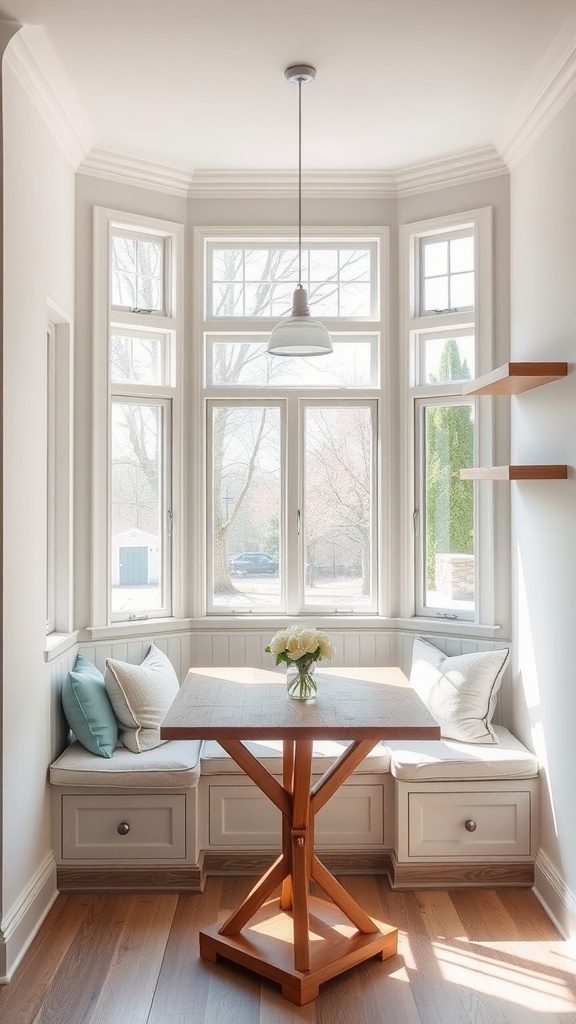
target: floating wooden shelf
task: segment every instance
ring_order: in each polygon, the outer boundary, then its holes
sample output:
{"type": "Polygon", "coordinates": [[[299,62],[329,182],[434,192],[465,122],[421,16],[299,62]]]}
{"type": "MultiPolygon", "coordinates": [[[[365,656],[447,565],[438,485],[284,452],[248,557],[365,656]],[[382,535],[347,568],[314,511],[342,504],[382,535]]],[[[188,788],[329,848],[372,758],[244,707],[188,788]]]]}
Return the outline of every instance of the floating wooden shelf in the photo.
{"type": "Polygon", "coordinates": [[[520,393],[566,376],[568,371],[568,364],[564,362],[510,362],[474,380],[464,384],[462,390],[462,395],[510,395],[520,393]]]}
{"type": "Polygon", "coordinates": [[[564,465],[504,465],[506,466],[482,467],[477,467],[460,470],[460,478],[464,480],[534,480],[567,479],[568,466],[564,465]]]}

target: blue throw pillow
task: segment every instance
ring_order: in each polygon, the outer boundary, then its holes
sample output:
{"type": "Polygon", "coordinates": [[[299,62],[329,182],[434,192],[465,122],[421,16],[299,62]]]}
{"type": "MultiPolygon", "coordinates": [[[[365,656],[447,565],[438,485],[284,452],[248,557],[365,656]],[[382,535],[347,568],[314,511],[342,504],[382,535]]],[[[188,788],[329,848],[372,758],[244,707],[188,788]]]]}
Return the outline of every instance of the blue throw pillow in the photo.
{"type": "Polygon", "coordinates": [[[110,700],[106,691],[103,675],[95,666],[81,655],[78,655],[73,669],[69,673],[62,689],[62,703],[65,715],[70,728],[80,743],[90,752],[107,758],[111,757],[118,740],[118,724],[110,700]]]}

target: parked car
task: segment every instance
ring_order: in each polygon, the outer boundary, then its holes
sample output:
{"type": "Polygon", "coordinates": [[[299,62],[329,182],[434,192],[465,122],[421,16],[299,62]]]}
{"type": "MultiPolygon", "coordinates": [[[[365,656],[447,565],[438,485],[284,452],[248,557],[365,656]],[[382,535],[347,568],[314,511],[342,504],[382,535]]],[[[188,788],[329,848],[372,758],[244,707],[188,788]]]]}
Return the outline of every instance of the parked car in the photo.
{"type": "Polygon", "coordinates": [[[229,568],[231,573],[239,576],[268,574],[269,575],[277,575],[279,566],[278,560],[265,553],[259,552],[245,552],[229,558],[229,568]]]}

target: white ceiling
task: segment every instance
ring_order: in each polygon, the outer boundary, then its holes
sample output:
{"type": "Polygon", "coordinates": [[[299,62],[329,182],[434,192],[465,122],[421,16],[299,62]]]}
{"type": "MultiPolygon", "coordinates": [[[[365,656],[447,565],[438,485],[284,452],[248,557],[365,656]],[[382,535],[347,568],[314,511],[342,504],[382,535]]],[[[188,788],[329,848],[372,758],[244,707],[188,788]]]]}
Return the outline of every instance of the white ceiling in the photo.
{"type": "Polygon", "coordinates": [[[294,0],[89,0],[0,0],[3,15],[26,24],[41,25],[93,128],[98,149],[191,172],[198,170],[280,170],[294,168],[297,151],[297,88],[284,80],[284,67],[300,60],[317,66],[317,81],[303,88],[303,164],[309,170],[392,170],[499,142],[508,118],[550,61],[574,11],[574,0],[294,0]]]}

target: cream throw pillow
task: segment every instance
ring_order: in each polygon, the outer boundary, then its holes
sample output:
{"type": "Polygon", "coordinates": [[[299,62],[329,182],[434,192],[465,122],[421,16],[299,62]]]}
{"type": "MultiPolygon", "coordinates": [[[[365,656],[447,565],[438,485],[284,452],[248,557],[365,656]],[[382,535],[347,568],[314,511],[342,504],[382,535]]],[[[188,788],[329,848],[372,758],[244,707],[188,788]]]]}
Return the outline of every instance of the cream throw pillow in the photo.
{"type": "Polygon", "coordinates": [[[415,638],[413,648],[410,681],[440,726],[443,737],[467,742],[492,743],[499,742],[491,723],[495,708],[497,695],[509,656],[509,649],[503,649],[449,657],[433,645],[421,638],[415,638]]]}
{"type": "Polygon", "coordinates": [[[151,749],[165,742],[160,737],[160,726],[179,689],[178,679],[170,660],[153,644],[143,662],[138,666],[111,659],[106,660],[105,686],[120,727],[120,737],[125,747],[136,753],[151,749]]]}

